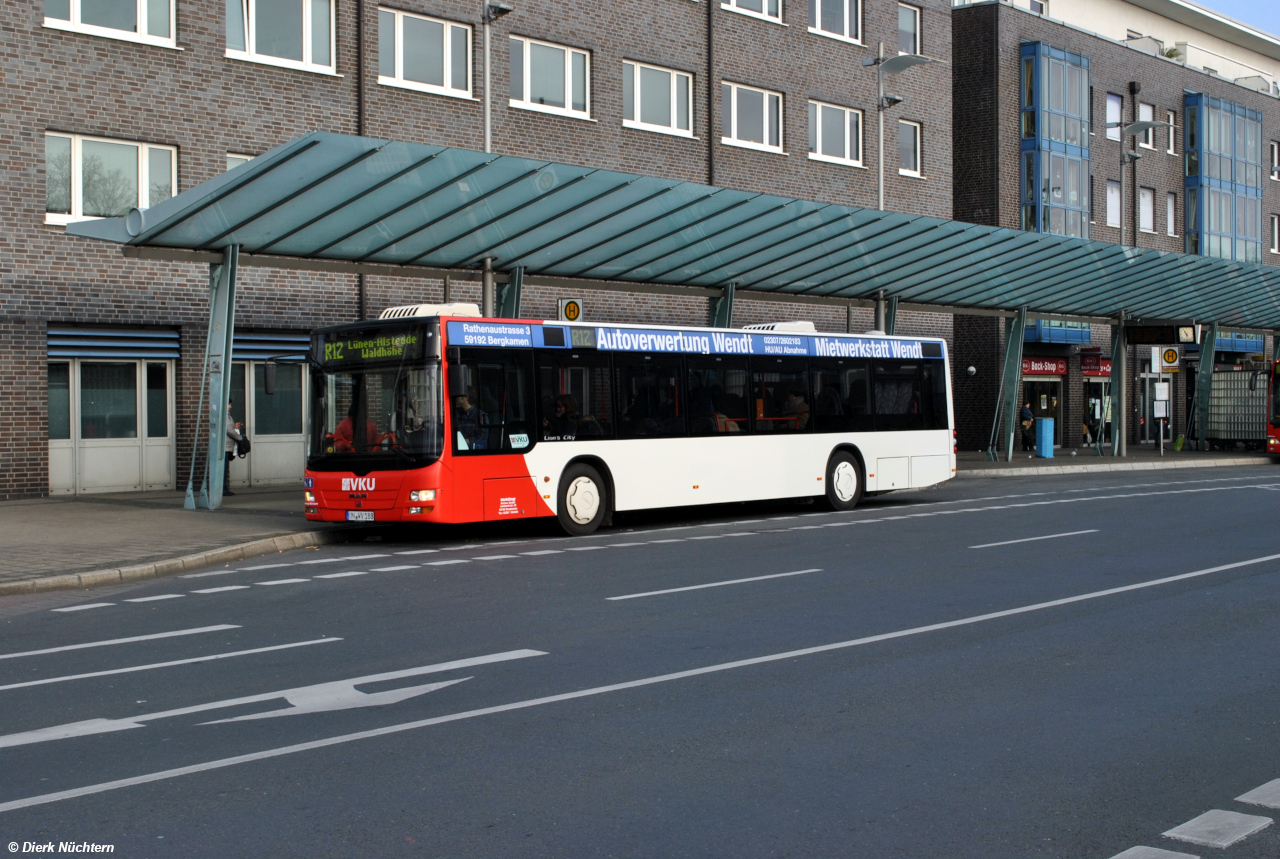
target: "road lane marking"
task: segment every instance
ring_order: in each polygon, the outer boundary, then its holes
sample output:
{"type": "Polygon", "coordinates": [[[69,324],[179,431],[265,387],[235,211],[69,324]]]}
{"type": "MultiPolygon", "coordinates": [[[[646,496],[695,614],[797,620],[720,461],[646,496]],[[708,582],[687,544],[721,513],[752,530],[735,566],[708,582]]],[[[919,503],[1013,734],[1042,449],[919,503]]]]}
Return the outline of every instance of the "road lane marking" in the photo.
{"type": "Polygon", "coordinates": [[[821,571],[821,569],[807,569],[804,570],[739,579],[722,581],[691,586],[675,588],[611,597],[606,600],[615,601],[624,600],[710,588],[778,578],[802,575],[821,571]]]}
{"type": "MultiPolygon", "coordinates": [[[[230,570],[225,572],[250,571],[254,571],[284,567],[294,565],[293,561],[288,563],[278,563],[259,565],[248,567],[244,567],[239,570],[230,570]]],[[[206,575],[204,574],[196,574],[199,575],[206,575]]]]}
{"type": "Polygon", "coordinates": [[[685,541],[684,538],[669,538],[665,539],[661,539],[649,541],[647,541],[651,544],[665,544],[670,543],[681,542],[685,541]]]}
{"type": "Polygon", "coordinates": [[[306,582],[311,579],[306,578],[286,578],[288,579],[272,580],[261,582],[257,582],[254,584],[261,586],[271,586],[306,582]]]}
{"type": "Polygon", "coordinates": [[[1011,540],[1007,541],[969,546],[970,549],[977,549],[1010,545],[1029,542],[1095,533],[1099,533],[1099,529],[1084,530],[1011,540]]]}
{"type": "Polygon", "coordinates": [[[1113,859],[1199,859],[1199,857],[1191,854],[1170,851],[1144,846],[1136,846],[1110,858],[1113,859]]]}
{"type": "Polygon", "coordinates": [[[142,727],[147,723],[157,720],[281,699],[289,703],[291,707],[243,717],[202,723],[207,724],[371,706],[393,703],[471,678],[463,678],[427,687],[413,687],[385,692],[362,693],[355,686],[384,682],[545,655],[541,650],[521,649],[458,660],[240,697],[147,714],[132,715],[119,719],[99,718],[49,727],[0,737],[0,748],[4,748],[142,727]]]}
{"type": "Polygon", "coordinates": [[[232,585],[202,589],[192,591],[192,593],[201,594],[210,594],[226,592],[243,589],[249,589],[250,586],[244,585],[232,585]]]}
{"type": "Polygon", "coordinates": [[[371,572],[383,572],[400,571],[420,568],[420,565],[414,564],[412,565],[399,565],[380,568],[373,568],[371,572]]]}
{"type": "MultiPolygon", "coordinates": [[[[511,559],[517,558],[519,555],[503,554],[498,555],[484,556],[479,556],[473,559],[478,560],[486,561],[490,560],[511,559]]],[[[448,563],[457,563],[457,561],[451,561],[448,563]]]]}
{"type": "Polygon", "coordinates": [[[1163,833],[1167,837],[1209,847],[1226,848],[1267,827],[1273,822],[1271,818],[1217,809],[1213,809],[1163,833]]]}
{"type": "Polygon", "coordinates": [[[116,604],[104,602],[102,603],[97,603],[83,604],[75,606],[52,609],[51,611],[58,612],[73,612],[102,607],[114,606],[116,604]]]}
{"type": "Polygon", "coordinates": [[[4,691],[76,680],[130,673],[189,664],[193,664],[235,657],[288,649],[324,643],[337,642],[343,640],[334,636],[312,640],[185,659],[151,664],[36,680],[0,686],[0,691],[4,691]]]}
{"type": "Polygon", "coordinates": [[[375,553],[373,554],[368,554],[352,556],[345,556],[340,560],[349,561],[378,558],[389,557],[388,553],[375,553]]]}
{"type": "Polygon", "coordinates": [[[0,813],[126,788],[283,756],[411,731],[442,724],[595,696],[689,678],[782,661],[975,624],[1210,575],[1214,573],[1280,560],[1280,553],[1177,575],[990,613],[844,641],[718,664],[662,675],[477,709],[352,733],[226,758],[0,803],[0,813]]]}
{"type": "Polygon", "coordinates": [[[596,545],[588,546],[568,547],[567,551],[585,551],[606,549],[606,546],[596,545]]]}
{"type": "MultiPolygon", "coordinates": [[[[192,574],[185,574],[179,577],[184,579],[193,578],[201,578],[226,575],[260,568],[245,568],[222,570],[192,574]]],[[[266,565],[267,567],[292,566],[292,564],[276,564],[274,565],[266,565]]]]}
{"type": "Polygon", "coordinates": [[[415,555],[431,553],[435,553],[439,551],[438,549],[418,549],[420,550],[399,551],[392,553],[396,555],[415,555]]]}
{"type": "Polygon", "coordinates": [[[343,562],[349,560],[344,557],[335,557],[333,558],[319,558],[296,562],[300,565],[309,565],[343,562]]]}
{"type": "Polygon", "coordinates": [[[520,553],[521,555],[528,556],[538,556],[562,553],[563,550],[546,549],[548,550],[540,550],[520,553]]]}
{"type": "Polygon", "coordinates": [[[619,543],[607,544],[606,548],[632,547],[646,545],[642,542],[627,542],[625,543],[619,543]]]}
{"type": "Polygon", "coordinates": [[[425,566],[437,566],[461,564],[469,563],[470,561],[466,559],[449,559],[440,561],[428,562],[425,566]]]}
{"type": "Polygon", "coordinates": [[[171,593],[138,598],[125,599],[124,602],[133,603],[139,603],[164,600],[176,598],[182,598],[186,594],[171,593]]]}
{"type": "Polygon", "coordinates": [[[67,645],[37,650],[5,654],[0,654],[0,660],[40,655],[61,652],[145,641],[200,634],[238,628],[240,625],[221,624],[210,626],[135,636],[77,644],[67,645]]]}
{"type": "Polygon", "coordinates": [[[368,575],[367,573],[362,571],[352,571],[348,572],[344,572],[320,575],[315,576],[316,579],[333,579],[347,577],[368,575]]]}
{"type": "Polygon", "coordinates": [[[1240,802],[1257,805],[1280,810],[1280,779],[1276,779],[1237,797],[1236,800],[1240,802]]]}

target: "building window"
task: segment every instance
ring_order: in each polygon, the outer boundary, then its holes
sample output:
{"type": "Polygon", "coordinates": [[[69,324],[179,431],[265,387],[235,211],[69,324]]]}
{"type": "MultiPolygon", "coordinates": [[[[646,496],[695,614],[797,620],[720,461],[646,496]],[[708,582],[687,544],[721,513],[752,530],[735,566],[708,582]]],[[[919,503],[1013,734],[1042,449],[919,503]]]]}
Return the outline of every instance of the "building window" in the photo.
{"type": "Polygon", "coordinates": [[[781,23],[782,19],[781,8],[781,0],[722,0],[722,8],[753,16],[759,17],[781,23]]]}
{"type": "Polygon", "coordinates": [[[1106,226],[1119,228],[1121,224],[1121,199],[1120,182],[1107,180],[1106,209],[1106,226]]]}
{"type": "Polygon", "coordinates": [[[59,29],[162,46],[173,47],[175,43],[173,28],[174,16],[174,0],[44,0],[44,26],[59,29]]]}
{"type": "Polygon", "coordinates": [[[226,56],[233,58],[310,71],[334,72],[334,12],[332,0],[226,0],[226,56]]]}
{"type": "Polygon", "coordinates": [[[899,174],[919,177],[923,174],[922,161],[922,124],[906,120],[899,120],[898,129],[899,174]]]}
{"type": "MultiPolygon", "coordinates": [[[[1139,121],[1154,121],[1154,106],[1146,103],[1139,103],[1138,108],[1138,115],[1139,121]]],[[[1139,145],[1145,148],[1154,149],[1154,129],[1147,129],[1139,138],[1139,145]]]]}
{"type": "Polygon", "coordinates": [[[226,159],[227,171],[253,160],[254,156],[231,153],[227,153],[226,159]]]}
{"type": "Polygon", "coordinates": [[[471,27],[389,9],[379,9],[378,50],[378,84],[403,87],[436,94],[466,98],[471,97],[471,27]]]}
{"type": "Polygon", "coordinates": [[[1166,212],[1166,233],[1170,236],[1177,236],[1176,228],[1177,224],[1176,213],[1176,207],[1177,195],[1173,192],[1167,193],[1166,212]]]}
{"type": "Polygon", "coordinates": [[[1123,100],[1121,96],[1113,93],[1106,93],[1106,138],[1118,142],[1121,138],[1121,131],[1120,124],[1122,120],[1123,100]]]}
{"type": "Polygon", "coordinates": [[[1271,141],[1270,146],[1270,172],[1272,180],[1280,181],[1280,142],[1271,141]]]}
{"type": "Polygon", "coordinates": [[[856,41],[861,40],[861,0],[809,0],[808,9],[808,22],[809,32],[856,41]]]}
{"type": "Polygon", "coordinates": [[[511,37],[510,42],[510,105],[521,108],[582,118],[589,118],[590,66],[589,54],[583,51],[525,38],[511,37]]]}
{"type": "Polygon", "coordinates": [[[1270,252],[1280,254],[1280,215],[1270,215],[1270,252]]]}
{"type": "Polygon", "coordinates": [[[1073,237],[1090,238],[1090,182],[1089,61],[1086,57],[1041,43],[1026,43],[1021,46],[1020,135],[1022,182],[1021,200],[1023,229],[1073,237]]]}
{"type": "Polygon", "coordinates": [[[863,115],[861,111],[810,101],[808,106],[809,116],[809,157],[814,160],[826,161],[854,166],[862,166],[862,123],[863,115]]]}
{"type": "Polygon", "coordinates": [[[1042,0],[1030,0],[1030,9],[1034,14],[1043,15],[1047,15],[1047,3],[1042,0]]]}
{"type": "Polygon", "coordinates": [[[1173,111],[1166,111],[1166,121],[1169,127],[1166,129],[1167,135],[1167,154],[1176,155],[1176,113],[1173,111]]]}
{"type": "Polygon", "coordinates": [[[722,143],[777,152],[782,152],[782,94],[726,82],[722,83],[721,98],[722,143]]]}
{"type": "Polygon", "coordinates": [[[691,75],[659,67],[626,61],[624,67],[623,102],[623,122],[625,126],[691,137],[693,79],[691,75]]]}
{"type": "Polygon", "coordinates": [[[1211,96],[1191,92],[1185,96],[1186,142],[1185,152],[1187,241],[1188,252],[1226,259],[1250,262],[1261,262],[1263,246],[1262,189],[1264,171],[1261,113],[1211,96]]]}
{"type": "Polygon", "coordinates": [[[905,4],[898,3],[898,22],[899,54],[922,54],[921,43],[921,10],[917,7],[905,4]]]}
{"type": "Polygon", "coordinates": [[[1141,187],[1139,191],[1139,231],[1154,233],[1154,209],[1155,189],[1141,187]]]}
{"type": "Polygon", "coordinates": [[[46,224],[64,224],[89,218],[122,216],[134,208],[147,208],[173,196],[176,188],[177,149],[173,147],[46,132],[46,224]]]}

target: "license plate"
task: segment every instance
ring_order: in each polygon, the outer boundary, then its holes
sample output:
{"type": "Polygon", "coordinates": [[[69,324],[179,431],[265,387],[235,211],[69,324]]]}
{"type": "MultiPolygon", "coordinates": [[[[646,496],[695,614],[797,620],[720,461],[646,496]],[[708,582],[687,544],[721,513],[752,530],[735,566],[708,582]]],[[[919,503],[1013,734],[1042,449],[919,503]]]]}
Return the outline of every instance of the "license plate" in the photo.
{"type": "Polygon", "coordinates": [[[346,521],[374,521],[375,519],[374,511],[346,511],[346,521]]]}

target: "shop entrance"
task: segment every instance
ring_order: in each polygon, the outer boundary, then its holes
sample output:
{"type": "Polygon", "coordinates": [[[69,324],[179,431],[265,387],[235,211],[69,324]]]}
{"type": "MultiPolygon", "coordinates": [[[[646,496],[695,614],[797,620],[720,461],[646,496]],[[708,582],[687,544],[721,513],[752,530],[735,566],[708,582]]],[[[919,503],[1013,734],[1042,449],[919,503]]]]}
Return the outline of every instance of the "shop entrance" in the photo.
{"type": "Polygon", "coordinates": [[[1024,380],[1023,388],[1024,394],[1023,402],[1030,402],[1033,415],[1036,419],[1049,418],[1054,419],[1054,447],[1062,447],[1063,434],[1062,381],[1060,377],[1032,377],[1024,380]]]}
{"type": "Polygon", "coordinates": [[[1084,379],[1084,405],[1081,431],[1084,443],[1088,444],[1097,443],[1097,434],[1101,430],[1104,444],[1111,443],[1111,424],[1109,410],[1104,394],[1108,379],[1095,377],[1084,379]]]}
{"type": "Polygon", "coordinates": [[[277,362],[274,394],[266,393],[264,361],[236,362],[232,366],[231,394],[232,400],[231,414],[236,422],[242,423],[253,447],[247,457],[235,459],[231,465],[229,483],[234,487],[289,484],[301,481],[304,475],[306,454],[303,407],[308,379],[301,363],[277,362]]]}

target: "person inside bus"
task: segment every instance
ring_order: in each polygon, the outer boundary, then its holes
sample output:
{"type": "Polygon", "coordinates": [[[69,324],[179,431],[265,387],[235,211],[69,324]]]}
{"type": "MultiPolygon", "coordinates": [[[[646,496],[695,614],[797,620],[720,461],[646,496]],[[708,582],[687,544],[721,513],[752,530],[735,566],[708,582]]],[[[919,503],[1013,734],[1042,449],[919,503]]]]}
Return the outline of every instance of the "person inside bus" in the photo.
{"type": "Polygon", "coordinates": [[[579,407],[575,398],[566,394],[556,398],[553,404],[554,411],[549,425],[555,434],[562,440],[573,440],[578,436],[581,422],[581,416],[579,407]]]}
{"type": "Polygon", "coordinates": [[[359,449],[369,451],[378,449],[378,431],[372,420],[366,420],[364,437],[360,439],[355,437],[356,424],[359,408],[358,401],[353,401],[345,418],[339,422],[333,433],[335,452],[344,453],[355,453],[359,449]]]}
{"type": "Polygon", "coordinates": [[[785,396],[780,414],[788,420],[782,422],[781,427],[793,431],[803,431],[807,429],[810,416],[810,410],[803,389],[791,388],[785,396]]]}
{"type": "Polygon", "coordinates": [[[453,418],[454,428],[460,441],[462,449],[478,450],[486,448],[486,440],[481,424],[481,416],[480,411],[472,402],[473,391],[455,397],[453,418]]]}

